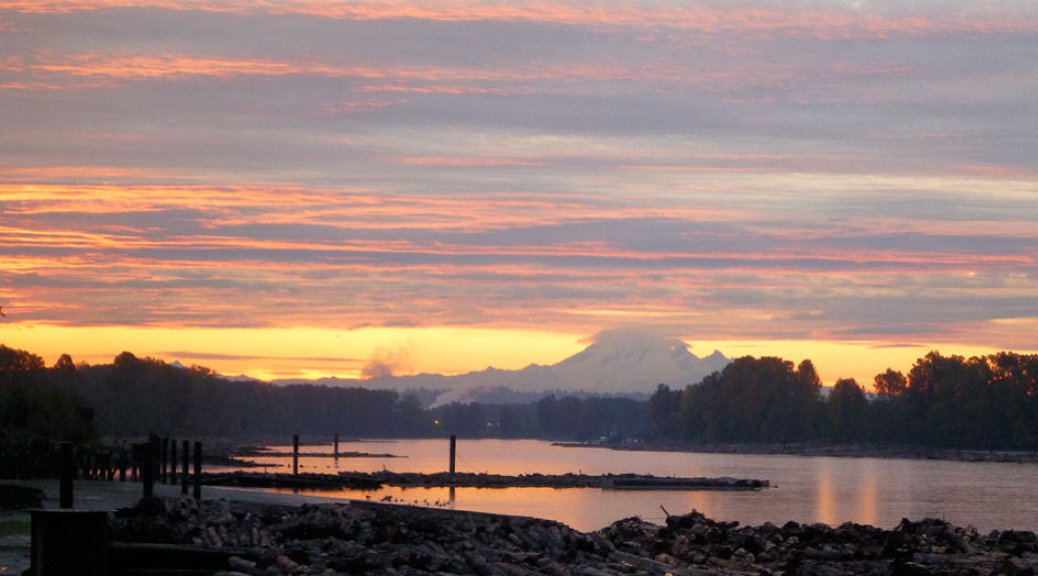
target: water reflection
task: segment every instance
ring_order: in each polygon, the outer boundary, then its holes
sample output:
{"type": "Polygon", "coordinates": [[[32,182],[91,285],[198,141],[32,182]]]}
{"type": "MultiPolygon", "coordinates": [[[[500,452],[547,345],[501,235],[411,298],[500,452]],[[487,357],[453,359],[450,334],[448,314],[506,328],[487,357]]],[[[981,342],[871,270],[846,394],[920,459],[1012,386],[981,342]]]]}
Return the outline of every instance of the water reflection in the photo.
{"type": "Polygon", "coordinates": [[[858,506],[855,517],[858,518],[857,522],[863,524],[876,525],[878,521],[878,473],[879,471],[877,466],[868,466],[864,472],[859,476],[860,488],[857,499],[858,506]]]}
{"type": "MultiPolygon", "coordinates": [[[[837,525],[847,521],[892,528],[903,518],[937,517],[965,526],[971,524],[981,529],[1038,529],[1038,484],[1030,481],[1038,470],[1037,465],[782,456],[630,452],[591,448],[560,448],[541,441],[466,440],[458,443],[458,470],[462,472],[486,472],[502,474],[635,473],[663,476],[722,476],[769,479],[775,488],[751,492],[701,491],[634,491],[586,489],[515,488],[511,489],[445,488],[387,488],[372,492],[343,491],[334,493],[335,497],[379,500],[387,497],[399,502],[446,506],[462,510],[475,510],[551,518],[585,531],[599,529],[618,519],[633,516],[662,523],[666,513],[683,514],[695,509],[717,520],[736,520],[744,524],[798,522],[837,525]]],[[[340,451],[394,453],[400,458],[362,457],[300,457],[301,472],[377,471],[387,469],[399,472],[442,472],[448,468],[448,445],[446,439],[378,443],[340,443],[340,451]]],[[[256,458],[265,463],[270,471],[291,471],[291,457],[256,458]]],[[[330,447],[307,446],[305,452],[332,452],[330,447]]]]}
{"type": "Polygon", "coordinates": [[[817,476],[817,495],[815,517],[820,521],[830,525],[834,524],[839,517],[837,509],[837,497],[831,473],[831,462],[828,458],[821,461],[817,462],[816,472],[817,476]]]}
{"type": "Polygon", "coordinates": [[[849,521],[863,524],[876,525],[878,521],[877,478],[880,460],[868,459],[826,458],[803,458],[803,463],[812,463],[815,472],[816,500],[815,520],[834,526],[849,521]]]}

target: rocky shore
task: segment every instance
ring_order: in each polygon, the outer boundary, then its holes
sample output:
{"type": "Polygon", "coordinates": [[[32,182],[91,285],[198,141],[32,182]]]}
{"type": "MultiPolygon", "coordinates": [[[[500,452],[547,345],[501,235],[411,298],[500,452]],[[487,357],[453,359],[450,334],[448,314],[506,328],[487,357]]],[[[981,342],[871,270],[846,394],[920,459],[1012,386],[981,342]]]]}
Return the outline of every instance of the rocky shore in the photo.
{"type": "Polygon", "coordinates": [[[271,505],[220,500],[197,502],[191,499],[152,499],[112,515],[112,573],[165,569],[237,576],[295,574],[323,575],[466,574],[478,575],[575,574],[597,576],[608,574],[698,576],[723,575],[810,575],[879,574],[912,576],[962,574],[1023,576],[1033,574],[1038,564],[1038,539],[1032,532],[1008,531],[983,534],[937,520],[905,521],[891,531],[852,523],[836,527],[792,523],[751,527],[711,520],[697,513],[668,517],[663,527],[634,518],[624,519],[596,532],[582,533],[556,522],[538,519],[364,502],[294,506],[271,505]],[[140,566],[149,561],[163,565],[140,566]]]}

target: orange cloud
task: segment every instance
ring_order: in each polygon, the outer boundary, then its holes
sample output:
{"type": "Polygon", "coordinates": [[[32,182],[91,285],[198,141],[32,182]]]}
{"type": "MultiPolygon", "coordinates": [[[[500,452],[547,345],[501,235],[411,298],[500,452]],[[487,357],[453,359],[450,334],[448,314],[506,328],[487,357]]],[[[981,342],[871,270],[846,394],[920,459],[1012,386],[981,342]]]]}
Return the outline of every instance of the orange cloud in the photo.
{"type": "Polygon", "coordinates": [[[387,1],[263,0],[215,0],[195,2],[168,0],[8,0],[3,9],[16,12],[56,13],[119,8],[142,8],[251,14],[294,14],[346,20],[372,20],[410,18],[437,21],[482,21],[537,22],[605,27],[630,26],[649,28],[687,30],[705,34],[740,34],[745,36],[834,39],[906,37],[970,33],[982,34],[1033,31],[1038,28],[1038,20],[1033,15],[999,11],[987,6],[934,13],[869,11],[867,7],[859,9],[827,7],[799,9],[738,5],[702,5],[679,2],[654,2],[650,5],[632,1],[621,2],[605,1],[572,3],[546,0],[504,3],[475,0],[441,0],[434,2],[387,1]]]}
{"type": "MultiPolygon", "coordinates": [[[[9,58],[0,68],[9,72],[62,74],[77,77],[105,77],[119,79],[171,78],[193,76],[210,76],[220,78],[240,76],[277,76],[300,75],[380,80],[435,82],[479,81],[490,82],[528,82],[540,80],[579,79],[605,81],[680,78],[688,71],[680,68],[653,66],[635,68],[614,64],[565,64],[531,67],[481,67],[373,66],[339,65],[321,61],[316,58],[293,60],[238,58],[181,54],[146,55],[104,53],[100,54],[38,55],[30,64],[19,58],[9,58]]],[[[420,90],[422,86],[409,86],[404,83],[362,87],[366,90],[420,90]]],[[[490,89],[474,86],[452,86],[443,85],[428,90],[454,90],[460,93],[490,89]]]]}

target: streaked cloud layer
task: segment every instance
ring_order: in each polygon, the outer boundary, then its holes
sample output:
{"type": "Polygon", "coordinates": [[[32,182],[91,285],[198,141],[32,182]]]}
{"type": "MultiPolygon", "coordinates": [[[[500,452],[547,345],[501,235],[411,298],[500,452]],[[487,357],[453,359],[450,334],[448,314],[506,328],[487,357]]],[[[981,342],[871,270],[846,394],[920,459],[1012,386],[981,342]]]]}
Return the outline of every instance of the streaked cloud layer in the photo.
{"type": "Polygon", "coordinates": [[[1034,350],[1038,323],[1038,4],[1026,2],[783,2],[399,1],[12,1],[0,5],[0,304],[6,312],[0,342],[63,345],[43,352],[109,358],[136,341],[150,343],[140,354],[172,354],[232,373],[360,375],[371,360],[406,357],[399,370],[459,372],[493,365],[554,362],[579,349],[578,337],[634,323],[694,342],[696,353],[779,353],[786,342],[807,356],[824,349],[823,375],[865,378],[936,347],[953,354],[995,349],[1034,350]],[[268,342],[289,336],[306,344],[279,351],[268,342]]]}

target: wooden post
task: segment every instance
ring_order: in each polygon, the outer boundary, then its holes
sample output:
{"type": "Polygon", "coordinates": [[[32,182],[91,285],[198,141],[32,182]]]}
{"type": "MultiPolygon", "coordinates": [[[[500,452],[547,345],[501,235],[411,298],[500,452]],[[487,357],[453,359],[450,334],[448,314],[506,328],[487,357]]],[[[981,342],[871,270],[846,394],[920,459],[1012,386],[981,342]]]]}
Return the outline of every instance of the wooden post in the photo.
{"type": "Polygon", "coordinates": [[[160,474],[159,466],[161,461],[160,453],[161,455],[161,438],[155,434],[151,434],[149,439],[152,447],[152,462],[151,464],[152,468],[151,472],[153,485],[159,478],[160,474]]]}
{"type": "Polygon", "coordinates": [[[69,509],[73,508],[73,478],[75,471],[73,453],[73,445],[69,442],[64,442],[60,444],[61,451],[59,499],[61,509],[69,509]]]}
{"type": "Polygon", "coordinates": [[[164,436],[161,440],[160,455],[160,460],[159,477],[162,484],[168,484],[167,466],[169,455],[169,438],[164,436]]]}
{"type": "Polygon", "coordinates": [[[156,443],[149,442],[142,445],[144,451],[144,455],[142,468],[143,498],[150,498],[154,495],[155,469],[155,449],[156,443]]]}
{"type": "Polygon", "coordinates": [[[299,435],[293,435],[293,476],[298,476],[298,467],[299,445],[299,435]]]}
{"type": "Polygon", "coordinates": [[[450,439],[450,449],[449,472],[452,476],[456,471],[456,435],[451,434],[450,439]]]}
{"type": "Polygon", "coordinates": [[[178,443],[175,438],[171,438],[169,444],[169,455],[168,464],[169,474],[168,483],[175,486],[178,484],[177,479],[178,457],[177,459],[178,451],[178,443]]]}
{"type": "Polygon", "coordinates": [[[182,440],[182,466],[181,489],[181,494],[185,496],[188,494],[189,480],[189,470],[190,456],[189,452],[190,448],[190,444],[188,440],[182,440]]]}
{"type": "Polygon", "coordinates": [[[193,495],[196,500],[201,500],[201,482],[202,460],[202,442],[197,440],[194,444],[194,486],[193,495]]]}
{"type": "MultiPolygon", "coordinates": [[[[31,510],[31,532],[30,569],[24,573],[39,576],[105,576],[111,573],[108,568],[108,532],[107,527],[108,513],[104,511],[42,510],[31,510]]],[[[0,572],[6,573],[7,567],[0,567],[0,572]]]]}

